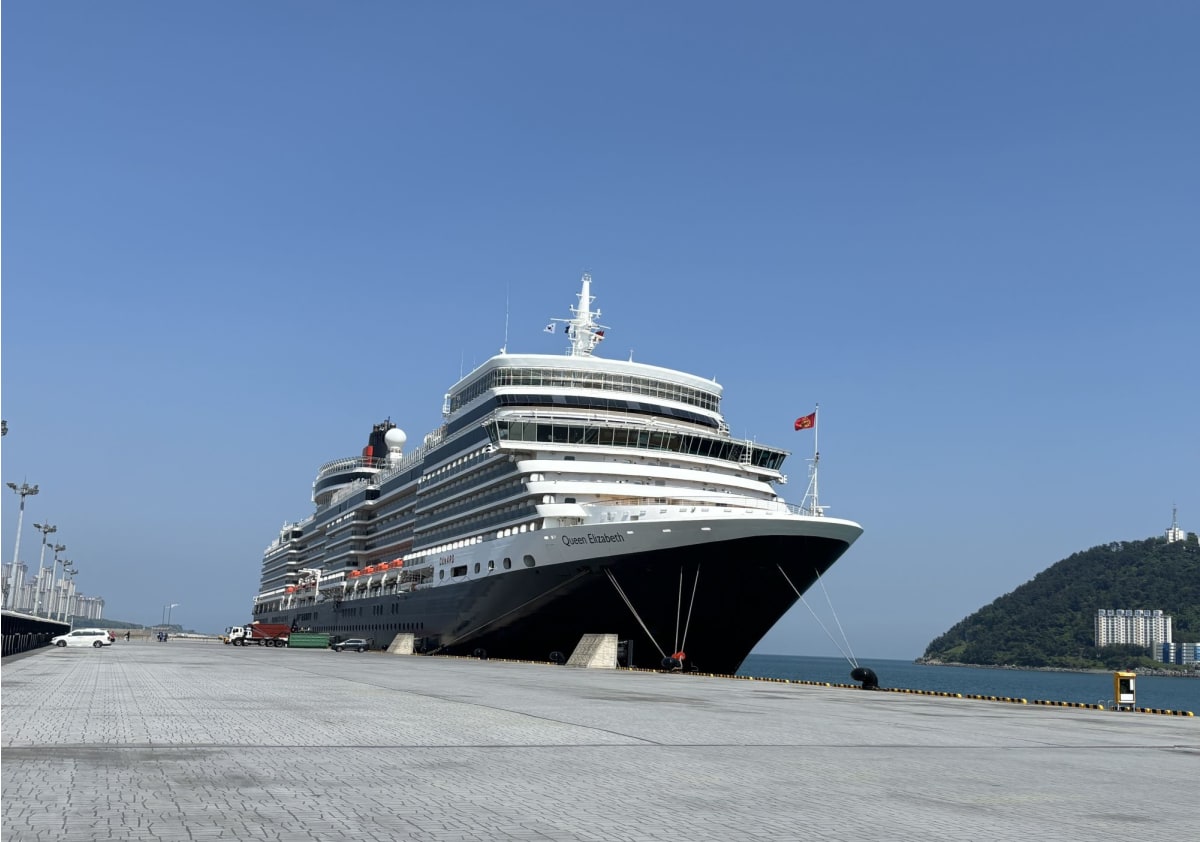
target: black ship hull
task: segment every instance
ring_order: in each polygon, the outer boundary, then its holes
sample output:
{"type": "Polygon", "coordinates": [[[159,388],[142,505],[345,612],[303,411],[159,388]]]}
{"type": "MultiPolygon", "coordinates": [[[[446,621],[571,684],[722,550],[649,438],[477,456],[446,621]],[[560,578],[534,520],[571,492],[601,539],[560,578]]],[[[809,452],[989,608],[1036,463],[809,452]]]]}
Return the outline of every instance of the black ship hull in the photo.
{"type": "Polygon", "coordinates": [[[418,652],[541,661],[569,656],[585,633],[615,634],[624,642],[622,665],[656,669],[677,650],[686,651],[685,669],[732,675],[757,643],[798,599],[848,548],[849,542],[824,536],[772,535],[756,536],[536,567],[458,584],[346,601],[331,600],[274,612],[256,618],[338,636],[370,638],[376,647],[386,647],[397,634],[413,633],[418,652]]]}

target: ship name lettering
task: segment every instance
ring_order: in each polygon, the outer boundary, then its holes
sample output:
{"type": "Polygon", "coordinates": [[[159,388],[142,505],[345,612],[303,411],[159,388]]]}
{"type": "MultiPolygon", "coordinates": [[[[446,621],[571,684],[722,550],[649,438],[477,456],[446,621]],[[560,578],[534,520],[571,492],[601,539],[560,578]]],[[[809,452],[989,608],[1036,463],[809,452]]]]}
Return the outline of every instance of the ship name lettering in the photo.
{"type": "Polygon", "coordinates": [[[439,561],[439,565],[445,565],[453,563],[455,556],[454,554],[451,554],[440,557],[439,561]]]}

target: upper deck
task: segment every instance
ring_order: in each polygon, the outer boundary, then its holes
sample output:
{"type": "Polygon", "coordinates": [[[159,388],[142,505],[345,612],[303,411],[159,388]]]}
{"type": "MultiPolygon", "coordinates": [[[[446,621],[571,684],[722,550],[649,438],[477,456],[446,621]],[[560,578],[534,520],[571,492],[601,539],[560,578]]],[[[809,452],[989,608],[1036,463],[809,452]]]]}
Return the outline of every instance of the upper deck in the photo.
{"type": "Polygon", "coordinates": [[[501,354],[491,358],[453,387],[446,398],[447,421],[482,396],[493,391],[517,390],[547,393],[650,398],[700,410],[719,420],[722,388],[717,382],[674,370],[628,361],[548,355],[517,355],[501,354]]]}

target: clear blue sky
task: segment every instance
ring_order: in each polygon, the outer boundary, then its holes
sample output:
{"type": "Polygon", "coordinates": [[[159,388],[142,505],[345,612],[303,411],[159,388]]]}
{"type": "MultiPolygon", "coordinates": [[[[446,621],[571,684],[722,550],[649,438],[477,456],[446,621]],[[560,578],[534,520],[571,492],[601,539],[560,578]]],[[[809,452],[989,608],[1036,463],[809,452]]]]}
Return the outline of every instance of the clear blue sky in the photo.
{"type": "MultiPolygon", "coordinates": [[[[725,412],[735,434],[791,449],[789,497],[799,503],[813,438],[791,422],[821,403],[822,501],[867,531],[825,580],[829,596],[857,657],[916,658],[935,635],[1067,555],[1101,543],[1161,535],[1176,503],[1184,529],[1200,530],[1200,50],[1200,4],[1079,2],[645,3],[9,2],[3,6],[3,477],[41,485],[28,505],[21,557],[37,566],[37,520],[56,524],[84,592],[105,597],[109,618],[154,623],[173,601],[175,621],[206,632],[248,620],[262,552],[283,522],[309,514],[311,482],[321,462],[359,452],[371,424],[390,416],[415,439],[437,426],[446,387],[506,342],[510,351],[557,353],[563,341],[541,330],[571,304],[586,269],[610,333],[604,352],[714,377],[725,386],[725,412]]],[[[759,646],[764,653],[837,654],[807,610],[798,605],[759,646]]],[[[4,489],[2,558],[12,555],[18,498],[4,489]]],[[[828,626],[830,611],[818,589],[809,598],[828,626]]]]}

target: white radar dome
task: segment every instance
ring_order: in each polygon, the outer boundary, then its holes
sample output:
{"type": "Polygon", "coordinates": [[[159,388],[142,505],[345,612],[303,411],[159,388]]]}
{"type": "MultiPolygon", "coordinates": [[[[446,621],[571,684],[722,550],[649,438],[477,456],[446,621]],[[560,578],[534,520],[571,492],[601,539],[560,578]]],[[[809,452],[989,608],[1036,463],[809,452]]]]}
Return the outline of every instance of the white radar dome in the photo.
{"type": "Polygon", "coordinates": [[[391,428],[385,435],[385,440],[389,449],[402,449],[407,441],[407,437],[403,430],[396,428],[391,428]]]}

